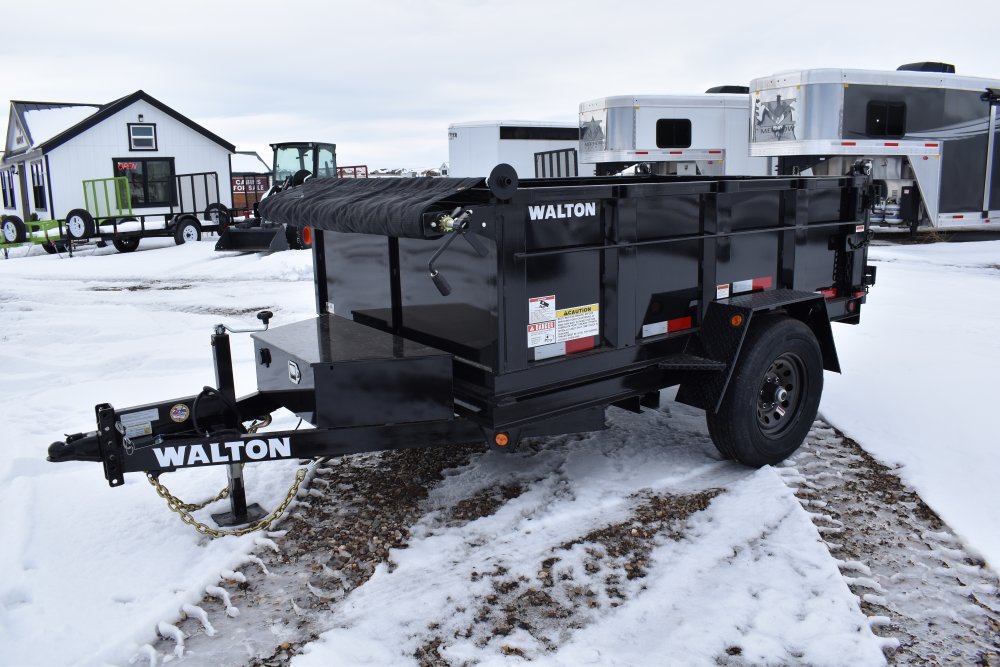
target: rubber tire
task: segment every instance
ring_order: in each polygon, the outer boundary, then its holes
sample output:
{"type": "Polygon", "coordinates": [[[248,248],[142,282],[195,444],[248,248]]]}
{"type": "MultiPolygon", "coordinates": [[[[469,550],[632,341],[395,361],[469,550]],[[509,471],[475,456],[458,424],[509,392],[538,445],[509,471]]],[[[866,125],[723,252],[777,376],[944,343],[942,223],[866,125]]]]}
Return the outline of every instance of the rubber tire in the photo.
{"type": "Polygon", "coordinates": [[[113,238],[112,243],[118,252],[125,253],[133,252],[138,248],[141,238],[137,236],[135,237],[113,238]]]}
{"type": "Polygon", "coordinates": [[[204,219],[208,224],[217,225],[219,226],[218,232],[224,231],[231,223],[232,216],[228,208],[224,205],[220,203],[212,203],[207,206],[204,212],[204,219]],[[217,214],[218,220],[214,219],[212,214],[217,214]]]}
{"type": "Polygon", "coordinates": [[[823,368],[822,353],[813,331],[800,321],[784,316],[763,316],[753,320],[719,411],[706,414],[709,433],[716,447],[725,458],[731,458],[751,467],[777,464],[792,454],[802,443],[816,418],[823,387],[823,368]],[[763,380],[772,363],[783,354],[793,354],[798,357],[804,377],[800,384],[805,389],[793,414],[785,415],[789,421],[774,437],[763,433],[758,422],[757,407],[763,380]]]}
{"type": "Polygon", "coordinates": [[[178,219],[175,224],[174,235],[175,244],[179,245],[184,244],[188,239],[184,238],[186,229],[194,227],[195,232],[195,238],[189,240],[197,241],[201,241],[201,228],[197,220],[192,216],[185,216],[178,219]]]}
{"type": "Polygon", "coordinates": [[[4,216],[3,220],[0,224],[0,243],[20,243],[26,241],[27,237],[27,227],[18,216],[9,215],[11,216],[4,216]]]}
{"type": "Polygon", "coordinates": [[[66,234],[70,239],[77,241],[87,239],[94,235],[96,229],[93,216],[86,209],[73,209],[67,214],[65,226],[66,234]],[[70,223],[74,218],[78,218],[82,228],[79,233],[74,233],[70,223]]]}

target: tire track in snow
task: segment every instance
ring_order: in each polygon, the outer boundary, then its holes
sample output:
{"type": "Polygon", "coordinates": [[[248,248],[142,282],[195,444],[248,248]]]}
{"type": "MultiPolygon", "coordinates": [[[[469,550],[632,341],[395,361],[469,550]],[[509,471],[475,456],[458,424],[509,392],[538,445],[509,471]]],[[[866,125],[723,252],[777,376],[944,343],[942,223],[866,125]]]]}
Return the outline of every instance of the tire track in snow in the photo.
{"type": "Polygon", "coordinates": [[[817,421],[802,447],[778,469],[808,512],[869,619],[875,634],[886,638],[884,649],[891,665],[1000,666],[1000,598],[997,575],[981,560],[969,554],[950,528],[910,489],[888,468],[876,461],[857,444],[822,421],[817,421]]]}

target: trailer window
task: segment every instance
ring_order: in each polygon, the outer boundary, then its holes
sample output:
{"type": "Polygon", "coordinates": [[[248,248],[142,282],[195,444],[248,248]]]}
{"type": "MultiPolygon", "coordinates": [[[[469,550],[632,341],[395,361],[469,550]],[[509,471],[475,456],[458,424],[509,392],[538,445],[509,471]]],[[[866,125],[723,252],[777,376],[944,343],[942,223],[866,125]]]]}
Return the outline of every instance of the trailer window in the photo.
{"type": "Polygon", "coordinates": [[[687,148],[691,146],[692,136],[692,125],[690,119],[658,119],[656,125],[656,146],[659,148],[687,148]]]}
{"type": "Polygon", "coordinates": [[[133,207],[173,206],[177,203],[174,185],[174,158],[159,159],[113,158],[114,176],[123,176],[128,179],[131,193],[131,202],[133,207]]]}
{"type": "Polygon", "coordinates": [[[35,208],[39,210],[47,210],[46,196],[44,180],[44,172],[42,167],[42,163],[39,159],[30,163],[33,199],[35,208]]]}
{"type": "Polygon", "coordinates": [[[866,127],[866,135],[877,137],[900,137],[905,136],[906,104],[901,102],[894,102],[872,101],[867,104],[866,127]]]}
{"type": "Polygon", "coordinates": [[[12,209],[16,208],[16,202],[14,184],[13,169],[0,171],[0,185],[2,188],[3,203],[5,208],[12,209]]]}
{"type": "Polygon", "coordinates": [[[157,147],[156,128],[155,124],[138,124],[128,123],[130,150],[137,151],[141,150],[146,151],[156,151],[157,147]]]}

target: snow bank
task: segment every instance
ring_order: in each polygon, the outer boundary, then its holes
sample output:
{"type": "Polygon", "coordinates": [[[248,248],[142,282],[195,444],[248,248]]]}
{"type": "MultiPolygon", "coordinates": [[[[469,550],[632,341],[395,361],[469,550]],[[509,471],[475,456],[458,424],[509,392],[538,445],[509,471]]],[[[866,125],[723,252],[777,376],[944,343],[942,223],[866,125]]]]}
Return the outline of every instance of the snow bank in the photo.
{"type": "Polygon", "coordinates": [[[1000,242],[988,242],[882,247],[872,247],[871,259],[878,267],[878,281],[871,292],[859,326],[833,326],[844,374],[827,374],[821,413],[880,460],[898,468],[897,473],[971,546],[995,568],[1000,567],[1000,497],[993,491],[1000,472],[1000,440],[995,433],[996,385],[1000,368],[1000,242]]]}

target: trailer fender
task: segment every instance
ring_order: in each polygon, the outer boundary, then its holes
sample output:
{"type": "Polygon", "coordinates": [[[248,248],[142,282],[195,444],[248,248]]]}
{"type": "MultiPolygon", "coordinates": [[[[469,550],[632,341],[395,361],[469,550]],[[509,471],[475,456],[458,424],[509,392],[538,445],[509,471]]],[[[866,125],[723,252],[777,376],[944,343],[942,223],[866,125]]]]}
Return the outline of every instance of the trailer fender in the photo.
{"type": "Polygon", "coordinates": [[[779,313],[801,321],[813,331],[822,352],[825,370],[841,372],[824,297],[819,293],[780,289],[761,292],[715,301],[709,304],[699,331],[688,342],[685,352],[690,355],[725,364],[722,370],[700,372],[690,371],[682,382],[676,401],[715,413],[721,404],[753,318],[779,313]]]}

